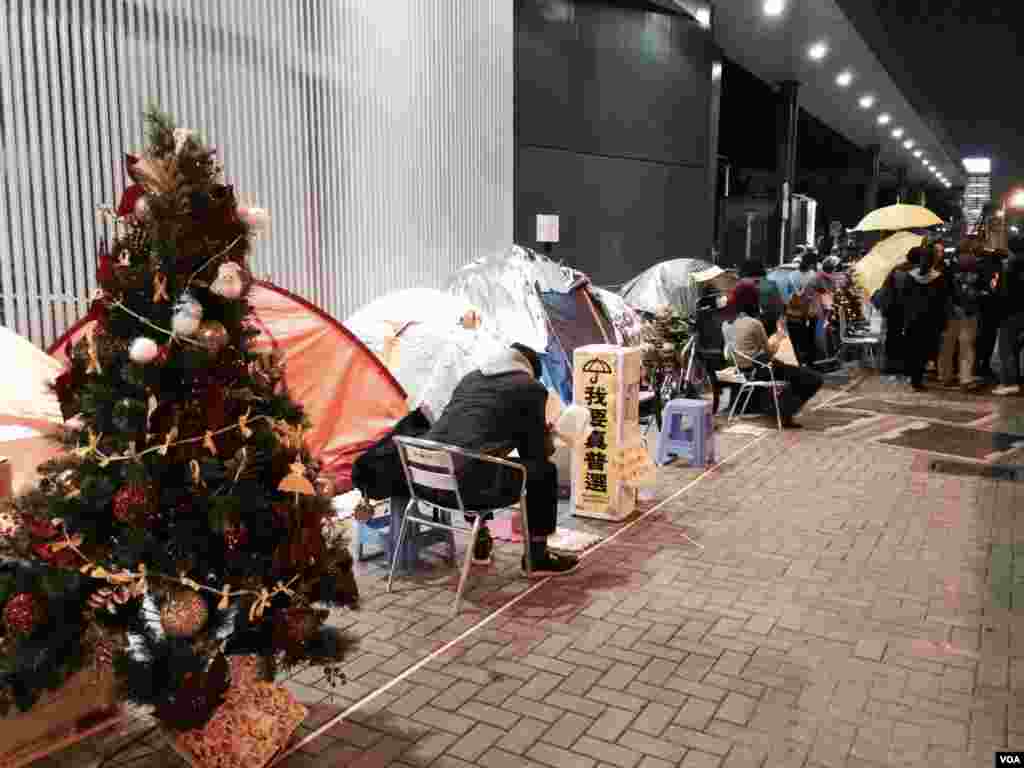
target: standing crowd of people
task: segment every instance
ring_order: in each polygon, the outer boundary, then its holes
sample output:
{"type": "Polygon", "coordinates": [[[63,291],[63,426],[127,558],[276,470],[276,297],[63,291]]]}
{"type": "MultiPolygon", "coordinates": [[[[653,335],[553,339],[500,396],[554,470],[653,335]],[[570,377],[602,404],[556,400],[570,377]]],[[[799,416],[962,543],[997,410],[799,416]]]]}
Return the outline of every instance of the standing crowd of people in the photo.
{"type": "Polygon", "coordinates": [[[910,249],[905,262],[894,268],[872,300],[885,319],[885,374],[907,376],[914,391],[923,391],[929,365],[934,364],[937,379],[942,386],[974,391],[996,378],[991,366],[995,345],[999,345],[999,385],[992,391],[997,395],[1019,394],[1021,338],[1024,333],[1024,260],[1008,254],[985,250],[974,241],[967,240],[948,258],[942,243],[910,249]]]}

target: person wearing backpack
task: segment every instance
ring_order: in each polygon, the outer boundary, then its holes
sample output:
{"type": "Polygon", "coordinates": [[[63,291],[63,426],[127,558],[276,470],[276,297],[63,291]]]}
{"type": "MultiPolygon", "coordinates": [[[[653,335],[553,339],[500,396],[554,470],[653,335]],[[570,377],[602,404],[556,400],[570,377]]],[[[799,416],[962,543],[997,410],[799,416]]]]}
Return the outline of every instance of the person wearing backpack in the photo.
{"type": "Polygon", "coordinates": [[[947,273],[950,289],[950,303],[946,326],[943,332],[938,363],[939,380],[945,386],[955,386],[957,382],[955,362],[959,355],[959,385],[965,391],[975,391],[979,386],[974,374],[976,355],[976,344],[983,293],[977,257],[971,251],[964,251],[952,264],[947,273]]]}
{"type": "Polygon", "coordinates": [[[802,255],[796,291],[785,307],[786,331],[792,343],[794,352],[800,365],[809,366],[816,361],[816,339],[815,334],[819,308],[816,292],[818,283],[816,270],[817,256],[813,251],[807,251],[802,255]]]}

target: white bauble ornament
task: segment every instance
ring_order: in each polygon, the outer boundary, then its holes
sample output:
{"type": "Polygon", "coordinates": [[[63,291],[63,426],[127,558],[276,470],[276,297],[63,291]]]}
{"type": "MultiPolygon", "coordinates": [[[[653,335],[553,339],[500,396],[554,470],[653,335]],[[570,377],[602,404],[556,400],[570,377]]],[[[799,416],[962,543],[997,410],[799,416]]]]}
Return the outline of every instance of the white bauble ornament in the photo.
{"type": "Polygon", "coordinates": [[[149,201],[147,195],[143,195],[138,198],[133,207],[133,214],[136,219],[140,220],[144,220],[148,218],[150,213],[149,201]]]}
{"type": "Polygon", "coordinates": [[[132,341],[129,350],[129,356],[132,361],[138,364],[147,364],[153,361],[159,353],[159,346],[155,341],[146,337],[138,337],[132,341]]]}
{"type": "Polygon", "coordinates": [[[237,216],[251,229],[258,232],[268,229],[270,222],[270,216],[268,211],[264,208],[252,207],[237,207],[237,216]]]}
{"type": "Polygon", "coordinates": [[[193,336],[198,330],[203,317],[203,309],[201,304],[188,293],[184,293],[175,306],[171,322],[171,329],[177,336],[193,336]]]}
{"type": "Polygon", "coordinates": [[[238,299],[245,290],[245,278],[241,266],[233,262],[226,262],[219,265],[217,276],[211,284],[209,290],[213,293],[227,299],[232,300],[238,299]]]}

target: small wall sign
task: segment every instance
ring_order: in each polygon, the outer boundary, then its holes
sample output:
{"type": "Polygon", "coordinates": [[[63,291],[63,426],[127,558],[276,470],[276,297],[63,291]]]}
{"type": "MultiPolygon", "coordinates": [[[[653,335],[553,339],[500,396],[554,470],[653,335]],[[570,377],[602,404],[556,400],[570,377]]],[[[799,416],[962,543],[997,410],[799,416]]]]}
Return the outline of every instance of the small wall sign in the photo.
{"type": "Polygon", "coordinates": [[[538,214],[536,217],[536,241],[540,243],[555,243],[559,242],[559,216],[551,214],[538,214]]]}

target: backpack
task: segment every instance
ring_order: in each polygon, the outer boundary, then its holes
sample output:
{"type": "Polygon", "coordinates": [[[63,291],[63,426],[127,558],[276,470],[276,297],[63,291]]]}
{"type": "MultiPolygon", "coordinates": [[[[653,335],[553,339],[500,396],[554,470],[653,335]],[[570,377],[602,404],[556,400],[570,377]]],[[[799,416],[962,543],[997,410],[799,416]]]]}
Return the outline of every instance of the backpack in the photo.
{"type": "Polygon", "coordinates": [[[416,409],[401,419],[391,431],[356,459],[352,471],[352,484],[367,498],[373,500],[387,499],[393,496],[408,496],[408,489],[394,437],[421,437],[429,431],[431,424],[420,409],[416,409]]]}

